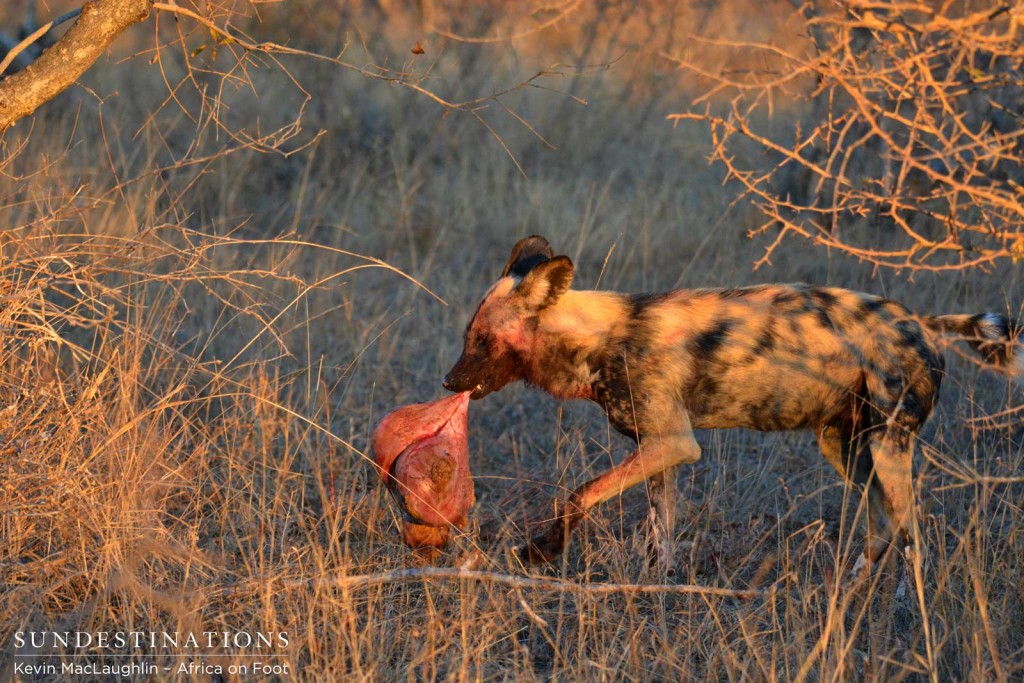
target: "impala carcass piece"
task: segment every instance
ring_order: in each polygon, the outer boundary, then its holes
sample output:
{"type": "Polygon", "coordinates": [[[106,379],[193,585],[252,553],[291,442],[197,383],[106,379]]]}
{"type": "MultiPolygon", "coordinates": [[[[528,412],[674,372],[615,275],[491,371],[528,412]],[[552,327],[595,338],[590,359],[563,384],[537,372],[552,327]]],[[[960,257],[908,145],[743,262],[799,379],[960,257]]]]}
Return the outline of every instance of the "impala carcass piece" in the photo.
{"type": "Polygon", "coordinates": [[[467,432],[469,392],[463,392],[436,401],[405,406],[388,413],[376,428],[372,438],[372,451],[382,479],[403,512],[402,531],[404,541],[411,547],[433,546],[438,547],[447,544],[452,526],[462,528],[466,525],[468,512],[474,502],[474,489],[469,467],[467,432]]]}

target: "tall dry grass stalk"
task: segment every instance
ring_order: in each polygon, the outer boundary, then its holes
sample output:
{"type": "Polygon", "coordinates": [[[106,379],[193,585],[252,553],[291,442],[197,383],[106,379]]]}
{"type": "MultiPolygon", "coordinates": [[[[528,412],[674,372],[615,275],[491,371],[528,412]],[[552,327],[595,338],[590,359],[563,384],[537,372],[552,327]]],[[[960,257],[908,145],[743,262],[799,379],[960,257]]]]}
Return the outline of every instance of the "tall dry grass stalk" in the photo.
{"type": "MultiPolygon", "coordinates": [[[[655,576],[645,561],[646,492],[634,490],[592,515],[558,566],[528,571],[514,559],[528,523],[547,513],[551,497],[586,480],[627,450],[593,406],[558,405],[519,386],[471,406],[470,440],[478,501],[470,530],[430,563],[400,545],[395,515],[365,454],[370,431],[386,409],[440,395],[440,379],[457,355],[464,323],[518,236],[540,232],[576,261],[580,286],[640,290],[801,279],[882,292],[926,313],[1020,309],[1021,269],[1008,266],[955,278],[928,272],[909,282],[833,253],[788,243],[757,273],[750,268],[765,244],[743,238],[758,216],[705,161],[709,139],[697,130],[674,130],[664,121],[687,91],[639,82],[657,56],[629,51],[606,71],[553,70],[543,83],[572,97],[528,87],[502,99],[534,132],[495,104],[473,115],[448,115],[415,92],[387,87],[322,64],[298,60],[287,68],[312,97],[306,104],[284,72],[256,59],[244,78],[218,73],[228,57],[176,49],[103,65],[4,144],[0,202],[0,679],[13,674],[16,631],[286,631],[290,640],[274,660],[291,668],[288,680],[360,679],[791,680],[1015,679],[1024,675],[1022,439],[1018,392],[952,353],[942,402],[917,451],[919,519],[910,586],[899,591],[905,564],[893,557],[860,592],[841,591],[834,574],[860,550],[859,503],[824,465],[808,435],[717,432],[698,435],[705,457],[679,477],[686,499],[674,576],[655,576]],[[235,130],[280,130],[304,106],[302,124],[280,154],[243,144],[211,123],[198,85],[218,92],[219,116],[235,130]]],[[[373,60],[409,60],[409,37],[421,41],[436,65],[427,85],[463,101],[588,53],[602,55],[620,15],[578,10],[528,38],[477,45],[440,37],[381,1],[336,12],[315,3],[266,8],[275,23],[246,30],[326,52],[345,30],[373,60]]],[[[434,28],[470,35],[479,27],[468,9],[462,22],[434,28]]],[[[153,658],[161,667],[191,660],[180,647],[153,658]]],[[[220,648],[206,663],[244,663],[239,651],[220,648]]],[[[89,662],[143,662],[144,649],[120,659],[95,653],[89,662]]],[[[70,662],[67,649],[37,653],[70,662]]]]}

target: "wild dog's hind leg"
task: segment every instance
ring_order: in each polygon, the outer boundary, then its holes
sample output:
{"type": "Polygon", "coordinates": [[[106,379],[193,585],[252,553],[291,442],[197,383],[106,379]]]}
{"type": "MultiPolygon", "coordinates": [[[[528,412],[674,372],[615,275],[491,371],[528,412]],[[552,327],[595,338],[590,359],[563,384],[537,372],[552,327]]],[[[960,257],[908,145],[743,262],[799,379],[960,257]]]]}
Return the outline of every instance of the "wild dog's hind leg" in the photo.
{"type": "MultiPolygon", "coordinates": [[[[855,418],[851,420],[846,415],[842,419],[820,426],[816,431],[816,437],[821,451],[826,460],[832,465],[850,487],[860,495],[864,494],[870,486],[872,464],[871,455],[866,442],[862,439],[864,426],[855,418]]],[[[851,577],[858,578],[870,567],[869,560],[863,552],[850,572],[851,577]]],[[[869,513],[868,518],[869,538],[871,535],[870,524],[875,515],[869,513]]],[[[872,497],[868,491],[868,503],[870,508],[872,497]]]]}
{"type": "MultiPolygon", "coordinates": [[[[915,433],[890,424],[890,426],[877,429],[870,434],[867,447],[872,465],[868,491],[868,536],[864,551],[850,572],[849,579],[856,582],[869,577],[872,564],[879,560],[890,546],[894,545],[901,550],[909,550],[909,530],[912,524],[915,506],[912,476],[913,440],[915,433]]],[[[866,453],[861,453],[861,460],[867,460],[866,453]]]]}
{"type": "Polygon", "coordinates": [[[859,426],[857,432],[848,426],[825,425],[819,428],[817,434],[819,445],[825,458],[837,469],[847,482],[868,495],[867,540],[864,552],[850,574],[858,576],[883,554],[890,544],[895,541],[902,547],[905,543],[914,512],[914,497],[912,477],[913,440],[921,425],[918,417],[904,410],[901,402],[885,420],[884,424],[870,428],[859,426]]]}
{"type": "Polygon", "coordinates": [[[869,446],[874,466],[874,475],[871,482],[870,496],[872,516],[869,520],[872,528],[865,553],[870,560],[877,560],[891,543],[897,543],[900,548],[906,545],[914,511],[914,496],[912,476],[913,444],[914,433],[894,425],[871,434],[869,446]]]}
{"type": "MultiPolygon", "coordinates": [[[[865,553],[869,560],[878,559],[891,543],[896,543],[901,550],[906,546],[915,508],[912,468],[914,440],[933,408],[942,378],[942,358],[934,348],[919,339],[917,344],[909,345],[898,369],[867,376],[867,384],[873,428],[867,438],[873,466],[870,494],[873,530],[865,553]]],[[[913,341],[912,327],[906,326],[907,336],[913,341]]]]}
{"type": "Polygon", "coordinates": [[[681,463],[693,463],[700,457],[700,448],[688,429],[681,433],[644,438],[638,448],[622,462],[582,486],[573,493],[562,510],[556,510],[556,518],[546,533],[530,540],[523,553],[524,560],[533,564],[551,561],[563,551],[571,534],[589,509],[620,494],[627,489],[649,478],[663,473],[681,463]]]}
{"type": "Polygon", "coordinates": [[[853,432],[848,426],[839,426],[831,424],[819,426],[815,434],[821,451],[826,460],[835,468],[848,484],[853,485],[856,480],[852,467],[854,463],[851,458],[851,454],[853,442],[853,432]]]}

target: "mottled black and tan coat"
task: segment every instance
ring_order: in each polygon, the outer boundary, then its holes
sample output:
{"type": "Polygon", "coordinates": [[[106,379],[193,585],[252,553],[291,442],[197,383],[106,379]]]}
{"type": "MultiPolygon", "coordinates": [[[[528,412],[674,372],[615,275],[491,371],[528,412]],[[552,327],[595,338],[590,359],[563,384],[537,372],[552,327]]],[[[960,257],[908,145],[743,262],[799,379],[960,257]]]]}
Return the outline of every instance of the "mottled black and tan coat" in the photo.
{"type": "Polygon", "coordinates": [[[550,560],[562,551],[570,533],[588,509],[651,477],[663,484],[675,465],[695,462],[701,454],[692,429],[741,427],[765,431],[813,429],[823,454],[848,482],[869,491],[869,539],[864,558],[874,560],[894,538],[903,541],[913,515],[912,456],[914,438],[935,406],[945,364],[936,343],[936,335],[951,334],[966,338],[987,361],[1020,377],[1024,364],[1017,325],[1000,314],[917,316],[897,302],[845,289],[802,285],[770,285],[725,289],[703,289],[639,295],[570,289],[574,266],[567,256],[555,256],[544,238],[534,236],[518,242],[500,278],[485,296],[468,327],[463,353],[444,381],[446,388],[480,398],[520,379],[561,399],[587,398],[602,406],[614,428],[638,441],[638,447],[627,459],[576,490],[549,531],[528,543],[525,557],[532,562],[550,560]]]}

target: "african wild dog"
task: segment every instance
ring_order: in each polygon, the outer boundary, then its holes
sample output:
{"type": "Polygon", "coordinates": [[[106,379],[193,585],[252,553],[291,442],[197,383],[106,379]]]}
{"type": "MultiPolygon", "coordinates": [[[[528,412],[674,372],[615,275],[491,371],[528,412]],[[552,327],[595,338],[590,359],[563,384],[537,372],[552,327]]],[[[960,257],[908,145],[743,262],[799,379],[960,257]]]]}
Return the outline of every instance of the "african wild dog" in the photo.
{"type": "Polygon", "coordinates": [[[742,427],[766,431],[813,429],[823,455],[849,483],[868,490],[868,542],[858,567],[868,566],[894,540],[904,541],[913,515],[912,442],[935,405],[945,365],[934,335],[945,333],[962,336],[989,362],[1018,377],[1024,374],[1024,356],[1018,324],[996,313],[918,317],[895,301],[843,289],[802,285],[767,285],[726,289],[700,289],[638,295],[570,289],[574,267],[568,256],[555,256],[544,237],[533,236],[517,242],[499,280],[486,294],[467,328],[463,353],[444,381],[444,387],[480,398],[520,379],[561,399],[587,398],[601,405],[614,428],[638,441],[639,447],[621,463],[576,490],[550,529],[526,545],[523,557],[532,563],[556,558],[587,510],[647,478],[664,487],[660,517],[671,534],[671,513],[675,464],[695,462],[701,454],[692,429],[742,427]]]}

